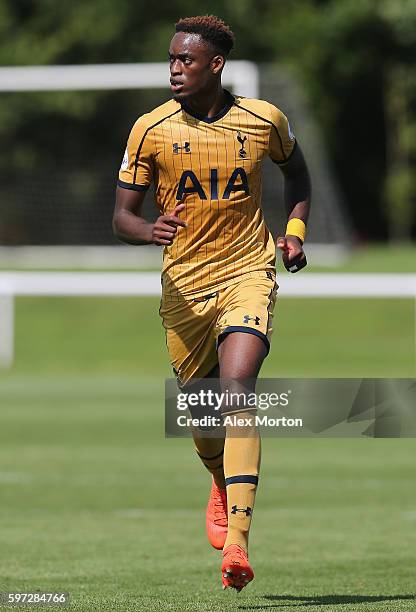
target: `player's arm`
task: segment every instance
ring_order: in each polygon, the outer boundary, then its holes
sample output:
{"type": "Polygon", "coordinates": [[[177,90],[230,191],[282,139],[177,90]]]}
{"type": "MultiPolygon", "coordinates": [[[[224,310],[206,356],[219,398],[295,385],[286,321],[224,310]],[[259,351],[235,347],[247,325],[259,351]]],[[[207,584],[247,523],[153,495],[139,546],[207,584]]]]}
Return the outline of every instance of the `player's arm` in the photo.
{"type": "Polygon", "coordinates": [[[185,208],[184,204],[177,205],[172,214],[159,216],[155,223],[151,223],[147,221],[141,216],[146,191],[138,191],[117,186],[115,211],[113,217],[113,231],[116,237],[123,242],[137,245],[150,244],[163,245],[163,246],[172,244],[178,226],[186,227],[186,223],[178,217],[179,213],[185,208]]]}
{"type": "Polygon", "coordinates": [[[153,140],[148,136],[150,128],[146,116],[142,116],[135,123],[130,133],[119,173],[113,222],[113,230],[118,239],[126,243],[138,245],[147,244],[153,244],[166,246],[171,244],[177,231],[178,226],[187,226],[177,215],[185,208],[183,204],[177,205],[172,214],[160,216],[155,223],[148,222],[142,215],[142,209],[145,195],[154,177],[154,159],[153,140]]]}
{"type": "Polygon", "coordinates": [[[294,135],[291,130],[287,117],[278,109],[274,106],[270,105],[271,120],[272,128],[270,132],[269,149],[269,154],[271,158],[280,168],[284,176],[284,184],[285,202],[288,219],[285,236],[277,238],[276,247],[282,251],[282,259],[287,271],[296,272],[306,266],[306,257],[303,251],[303,246],[306,230],[306,224],[309,214],[311,195],[310,177],[304,157],[294,135]]]}
{"type": "Polygon", "coordinates": [[[286,231],[286,235],[277,239],[276,245],[282,252],[282,259],[286,269],[292,272],[296,272],[306,266],[307,262],[303,248],[306,226],[310,210],[311,192],[311,184],[308,169],[302,151],[297,143],[290,157],[286,163],[280,164],[280,168],[284,176],[284,188],[285,204],[288,217],[288,221],[286,231]]]}

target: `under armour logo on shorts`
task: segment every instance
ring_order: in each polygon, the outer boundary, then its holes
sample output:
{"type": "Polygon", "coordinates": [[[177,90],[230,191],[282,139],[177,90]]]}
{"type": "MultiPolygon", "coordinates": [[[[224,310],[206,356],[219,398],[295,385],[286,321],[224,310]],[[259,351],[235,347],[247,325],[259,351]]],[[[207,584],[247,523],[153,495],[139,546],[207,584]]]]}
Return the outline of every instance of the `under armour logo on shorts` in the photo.
{"type": "Polygon", "coordinates": [[[243,319],[243,323],[248,324],[250,320],[255,322],[255,325],[260,325],[260,319],[258,316],[254,317],[250,317],[250,315],[245,315],[243,319]]]}

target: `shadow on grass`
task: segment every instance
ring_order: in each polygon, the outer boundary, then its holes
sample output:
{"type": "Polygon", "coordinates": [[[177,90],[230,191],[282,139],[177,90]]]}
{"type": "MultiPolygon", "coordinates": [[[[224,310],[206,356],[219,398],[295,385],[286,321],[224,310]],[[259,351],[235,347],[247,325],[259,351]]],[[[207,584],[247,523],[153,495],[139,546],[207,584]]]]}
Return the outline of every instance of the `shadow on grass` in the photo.
{"type": "Polygon", "coordinates": [[[312,596],[276,595],[264,595],[263,598],[271,602],[277,602],[270,604],[266,603],[262,605],[238,606],[238,610],[266,610],[284,607],[302,607],[315,606],[355,604],[385,602],[391,602],[407,600],[416,600],[416,594],[390,595],[344,595],[330,594],[332,595],[312,596]]]}

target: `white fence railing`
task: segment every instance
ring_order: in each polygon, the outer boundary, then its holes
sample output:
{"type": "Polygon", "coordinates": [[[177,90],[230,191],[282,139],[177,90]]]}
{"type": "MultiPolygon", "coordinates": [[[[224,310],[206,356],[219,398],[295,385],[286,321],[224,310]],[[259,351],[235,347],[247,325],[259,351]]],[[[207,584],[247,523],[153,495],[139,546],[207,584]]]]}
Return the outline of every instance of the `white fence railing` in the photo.
{"type": "MultiPolygon", "coordinates": [[[[153,272],[0,272],[0,366],[8,367],[12,366],[14,355],[14,296],[106,296],[110,297],[123,296],[158,296],[161,292],[160,274],[153,272]]],[[[306,272],[294,275],[284,273],[279,276],[279,297],[303,297],[314,298],[323,297],[356,298],[416,298],[416,274],[319,274],[306,272]]]]}

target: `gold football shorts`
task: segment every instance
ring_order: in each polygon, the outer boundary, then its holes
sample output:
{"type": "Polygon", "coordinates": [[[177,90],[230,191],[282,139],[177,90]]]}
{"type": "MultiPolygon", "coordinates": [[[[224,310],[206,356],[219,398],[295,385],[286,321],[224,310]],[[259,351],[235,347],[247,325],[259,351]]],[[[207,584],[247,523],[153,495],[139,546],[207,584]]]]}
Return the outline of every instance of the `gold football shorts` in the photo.
{"type": "Polygon", "coordinates": [[[192,379],[205,377],[218,363],[217,348],[226,335],[233,332],[244,332],[256,335],[262,339],[269,351],[272,332],[273,311],[278,287],[272,274],[259,272],[259,277],[241,277],[240,281],[228,287],[194,299],[187,299],[179,295],[162,298],[160,312],[166,332],[166,341],[172,366],[181,387],[185,385],[192,379]]]}

